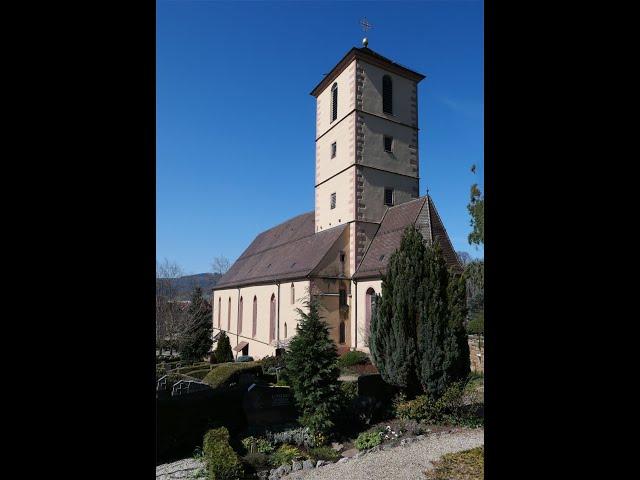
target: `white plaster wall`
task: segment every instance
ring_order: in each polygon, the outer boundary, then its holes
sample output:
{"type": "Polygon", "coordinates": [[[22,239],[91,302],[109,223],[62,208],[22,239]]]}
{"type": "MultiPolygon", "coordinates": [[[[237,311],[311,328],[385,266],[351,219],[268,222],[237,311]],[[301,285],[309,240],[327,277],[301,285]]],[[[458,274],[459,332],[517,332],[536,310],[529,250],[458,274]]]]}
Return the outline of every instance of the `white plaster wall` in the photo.
{"type": "Polygon", "coordinates": [[[355,219],[355,165],[351,168],[316,187],[315,192],[315,219],[316,233],[339,225],[347,223],[355,219]],[[330,209],[330,196],[335,192],[336,194],[336,208],[330,209]]]}
{"type": "Polygon", "coordinates": [[[417,127],[418,126],[416,104],[417,106],[417,86],[416,82],[369,64],[361,60],[359,62],[359,68],[364,71],[363,91],[362,100],[363,98],[362,109],[366,112],[370,112],[403,123],[417,127]],[[386,74],[392,78],[393,90],[393,115],[383,114],[382,103],[382,77],[386,74]]]}
{"type": "MultiPolygon", "coordinates": [[[[213,318],[214,334],[218,332],[218,299],[222,299],[221,306],[221,315],[222,323],[221,327],[228,335],[233,348],[243,341],[249,342],[249,354],[256,359],[275,354],[275,342],[268,344],[269,337],[270,303],[271,296],[275,294],[276,308],[276,338],[278,338],[278,286],[274,284],[242,287],[239,293],[237,288],[215,291],[213,318]],[[252,338],[253,310],[253,297],[257,296],[257,329],[256,336],[252,338]],[[238,304],[239,296],[243,298],[242,332],[238,332],[238,304]],[[231,297],[231,328],[227,330],[228,301],[231,297]]],[[[296,302],[291,304],[291,282],[280,284],[280,339],[284,341],[284,323],[287,322],[287,331],[289,339],[294,335],[298,316],[295,308],[303,308],[303,302],[309,287],[309,280],[294,281],[296,302]]]]}
{"type": "MultiPolygon", "coordinates": [[[[366,311],[366,307],[365,303],[366,299],[366,292],[369,288],[373,288],[376,294],[381,294],[381,279],[372,279],[374,280],[361,281],[357,282],[357,318],[355,322],[353,322],[353,332],[351,338],[355,339],[355,333],[357,328],[357,344],[354,342],[352,346],[359,350],[369,352],[369,349],[366,343],[365,319],[366,311]]],[[[353,286],[353,291],[355,291],[355,286],[353,286]]]]}
{"type": "Polygon", "coordinates": [[[329,131],[321,138],[316,143],[316,185],[322,182],[353,164],[355,160],[355,121],[356,115],[354,111],[338,125],[329,131]],[[335,141],[337,146],[336,158],[331,158],[331,146],[335,141]]]}
{"type": "Polygon", "coordinates": [[[316,100],[317,104],[316,113],[316,138],[319,137],[353,110],[355,106],[355,81],[356,61],[354,60],[344,71],[319,94],[316,100]],[[338,104],[337,119],[332,122],[330,117],[331,111],[331,88],[334,83],[338,83],[338,104]]]}
{"type": "Polygon", "coordinates": [[[384,213],[388,208],[384,203],[384,192],[385,188],[394,188],[394,205],[398,205],[404,203],[413,199],[418,198],[419,187],[417,178],[406,177],[392,173],[366,168],[361,168],[360,173],[364,183],[361,203],[365,206],[358,209],[359,219],[376,222],[380,222],[384,213]]]}
{"type": "Polygon", "coordinates": [[[418,177],[418,158],[417,131],[409,127],[388,121],[371,115],[362,114],[362,130],[364,134],[362,160],[358,163],[401,174],[418,177]],[[384,136],[393,136],[392,153],[384,150],[384,136]]]}

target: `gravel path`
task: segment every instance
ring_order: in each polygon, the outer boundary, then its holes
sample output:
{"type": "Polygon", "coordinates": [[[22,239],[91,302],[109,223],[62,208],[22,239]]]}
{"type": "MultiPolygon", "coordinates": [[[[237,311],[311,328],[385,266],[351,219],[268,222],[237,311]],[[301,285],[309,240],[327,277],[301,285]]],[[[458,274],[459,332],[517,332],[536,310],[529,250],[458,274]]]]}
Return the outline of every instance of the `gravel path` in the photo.
{"type": "Polygon", "coordinates": [[[470,449],[484,444],[484,429],[458,429],[450,433],[441,433],[429,435],[423,439],[407,445],[395,447],[388,450],[370,453],[360,458],[355,458],[316,469],[296,472],[281,478],[289,480],[333,480],[340,479],[361,480],[415,480],[423,478],[423,472],[433,467],[431,461],[435,460],[445,454],[470,449]]]}
{"type": "Polygon", "coordinates": [[[156,467],[156,480],[191,479],[196,478],[199,471],[204,470],[205,466],[203,462],[192,458],[182,460],[167,464],[160,465],[156,467]]]}

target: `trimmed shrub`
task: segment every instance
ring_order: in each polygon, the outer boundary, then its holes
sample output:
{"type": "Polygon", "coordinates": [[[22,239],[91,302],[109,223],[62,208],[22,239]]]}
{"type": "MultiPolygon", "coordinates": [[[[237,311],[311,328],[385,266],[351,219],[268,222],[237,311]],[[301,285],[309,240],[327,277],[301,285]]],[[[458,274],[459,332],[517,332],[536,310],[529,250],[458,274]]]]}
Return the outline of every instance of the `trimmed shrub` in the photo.
{"type": "Polygon", "coordinates": [[[258,375],[262,372],[262,368],[259,362],[247,362],[245,363],[230,363],[220,364],[212,370],[203,378],[203,382],[208,384],[214,388],[225,386],[237,381],[241,373],[252,373],[258,375]]]}
{"type": "Polygon", "coordinates": [[[338,358],[337,364],[340,369],[356,365],[365,365],[371,363],[369,357],[366,353],[359,351],[348,351],[338,358]]]}
{"type": "Polygon", "coordinates": [[[354,444],[358,450],[366,450],[374,447],[378,445],[382,442],[380,429],[376,429],[365,432],[362,432],[357,438],[354,444]]]}
{"type": "Polygon", "coordinates": [[[233,354],[228,336],[223,330],[218,339],[216,348],[214,352],[216,363],[233,362],[234,360],[233,354]]]}
{"type": "Polygon", "coordinates": [[[203,380],[206,375],[208,375],[211,370],[208,368],[206,369],[205,369],[190,371],[188,375],[199,380],[203,380]]]}
{"type": "Polygon", "coordinates": [[[308,452],[309,457],[316,462],[320,460],[335,462],[341,457],[340,453],[328,446],[320,446],[322,447],[311,448],[308,452]]]}
{"type": "Polygon", "coordinates": [[[292,461],[304,458],[306,456],[297,447],[290,445],[284,444],[279,447],[279,449],[275,452],[271,458],[271,462],[273,466],[277,467],[284,464],[290,464],[292,461]]]}
{"type": "Polygon", "coordinates": [[[208,480],[234,480],[243,475],[242,465],[239,458],[229,444],[229,435],[228,430],[224,427],[210,430],[204,435],[203,450],[204,458],[207,465],[208,480]]]}

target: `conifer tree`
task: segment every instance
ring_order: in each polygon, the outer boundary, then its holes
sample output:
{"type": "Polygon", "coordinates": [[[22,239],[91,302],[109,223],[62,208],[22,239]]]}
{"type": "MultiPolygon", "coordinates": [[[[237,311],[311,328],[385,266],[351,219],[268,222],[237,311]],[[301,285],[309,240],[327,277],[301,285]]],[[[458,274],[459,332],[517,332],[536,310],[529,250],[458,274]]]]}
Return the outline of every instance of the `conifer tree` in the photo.
{"type": "Polygon", "coordinates": [[[337,351],[336,346],[329,335],[329,329],[325,321],[321,318],[317,301],[313,298],[305,303],[309,313],[297,308],[300,317],[295,335],[289,344],[285,359],[287,376],[287,380],[291,387],[298,407],[302,414],[301,423],[310,428],[314,434],[328,434],[334,426],[334,422],[340,403],[340,392],[338,380],[339,372],[337,365],[337,351]]]}
{"type": "Polygon", "coordinates": [[[231,347],[229,338],[225,332],[221,330],[214,355],[217,363],[233,362],[234,360],[233,353],[231,347]]]}
{"type": "Polygon", "coordinates": [[[400,247],[389,259],[387,274],[382,278],[382,295],[377,298],[375,314],[371,320],[369,344],[372,357],[383,378],[387,383],[400,387],[410,395],[417,393],[419,388],[418,367],[417,322],[422,284],[424,276],[424,261],[426,250],[421,233],[412,225],[405,230],[400,247]]]}
{"type": "Polygon", "coordinates": [[[211,340],[212,326],[210,314],[211,310],[207,302],[202,295],[202,291],[200,287],[196,287],[191,296],[191,301],[187,313],[188,319],[186,328],[182,335],[180,346],[180,350],[181,358],[187,361],[193,362],[202,360],[211,348],[211,340]]]}
{"type": "Polygon", "coordinates": [[[469,348],[466,329],[464,323],[468,313],[466,302],[466,280],[463,275],[450,274],[448,289],[447,293],[449,305],[449,318],[447,332],[447,338],[445,342],[445,360],[444,369],[447,373],[447,383],[459,381],[465,379],[468,375],[470,371],[470,363],[469,348]]]}

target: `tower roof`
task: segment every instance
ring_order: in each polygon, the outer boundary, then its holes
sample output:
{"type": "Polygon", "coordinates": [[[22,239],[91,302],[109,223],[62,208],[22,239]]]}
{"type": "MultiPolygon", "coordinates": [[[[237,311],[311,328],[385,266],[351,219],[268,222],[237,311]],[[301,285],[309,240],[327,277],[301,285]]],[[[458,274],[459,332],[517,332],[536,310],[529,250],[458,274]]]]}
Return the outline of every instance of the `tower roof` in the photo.
{"type": "Polygon", "coordinates": [[[405,77],[416,82],[420,82],[426,76],[405,67],[381,55],[367,47],[353,47],[311,92],[312,96],[317,97],[348,65],[356,58],[361,59],[373,65],[378,66],[398,75],[405,77]]]}

